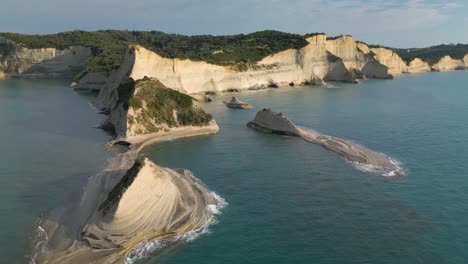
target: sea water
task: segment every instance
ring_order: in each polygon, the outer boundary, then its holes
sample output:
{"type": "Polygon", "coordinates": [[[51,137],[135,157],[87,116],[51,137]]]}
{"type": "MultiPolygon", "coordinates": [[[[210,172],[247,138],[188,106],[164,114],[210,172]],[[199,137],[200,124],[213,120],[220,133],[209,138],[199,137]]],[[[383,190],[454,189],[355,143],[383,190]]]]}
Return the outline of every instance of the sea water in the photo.
{"type": "Polygon", "coordinates": [[[1,149],[0,168],[0,263],[16,263],[21,260],[29,241],[36,231],[33,225],[38,217],[52,209],[63,205],[70,199],[81,194],[88,177],[92,176],[103,168],[106,160],[112,154],[105,149],[105,143],[110,140],[110,136],[94,127],[103,119],[90,105],[93,95],[76,93],[68,86],[70,82],[43,80],[1,80],[0,85],[0,145],[1,149]]]}
{"type": "MultiPolygon", "coordinates": [[[[393,80],[366,80],[357,85],[337,83],[315,87],[292,87],[214,96],[214,102],[203,106],[216,118],[220,128],[220,134],[169,141],[147,147],[142,151],[159,165],[188,169],[212,190],[225,199],[228,204],[217,217],[217,223],[196,238],[160,250],[148,262],[152,264],[212,263],[465,263],[468,259],[468,134],[468,72],[449,72],[399,76],[393,80]],[[405,172],[403,177],[383,177],[363,172],[336,154],[297,138],[256,132],[246,126],[263,107],[281,112],[298,125],[355,142],[382,153],[400,162],[405,172]],[[233,95],[254,105],[255,110],[236,110],[227,108],[221,103],[233,95]]],[[[0,131],[3,154],[0,163],[0,226],[0,262],[11,263],[22,253],[35,217],[43,212],[60,205],[74,193],[79,193],[88,176],[101,169],[110,153],[103,147],[109,136],[93,127],[102,118],[87,104],[94,97],[74,92],[64,82],[9,80],[0,82],[0,131]]]]}
{"type": "Polygon", "coordinates": [[[160,165],[186,168],[230,203],[218,218],[219,223],[210,227],[210,233],[156,255],[150,264],[213,263],[254,263],[258,264],[291,263],[468,263],[468,72],[452,72],[406,75],[390,80],[367,80],[358,85],[335,83],[331,86],[286,88],[225,95],[214,97],[215,102],[206,105],[207,110],[215,116],[221,131],[217,135],[185,139],[153,145],[142,151],[160,165]],[[264,108],[281,112],[298,125],[352,141],[389,156],[400,163],[406,174],[402,177],[383,177],[365,173],[334,153],[298,138],[260,133],[247,127],[246,123],[254,118],[256,112],[264,108]],[[255,110],[235,110],[226,108],[221,102],[233,95],[254,105],[255,110]]]}

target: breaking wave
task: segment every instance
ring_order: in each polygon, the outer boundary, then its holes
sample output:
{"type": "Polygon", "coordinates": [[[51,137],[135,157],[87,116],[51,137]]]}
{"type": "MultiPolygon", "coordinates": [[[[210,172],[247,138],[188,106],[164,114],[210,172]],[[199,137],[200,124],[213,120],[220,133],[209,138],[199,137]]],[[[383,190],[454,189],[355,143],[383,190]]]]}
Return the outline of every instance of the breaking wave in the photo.
{"type": "Polygon", "coordinates": [[[204,234],[210,233],[209,227],[214,224],[218,222],[215,216],[221,214],[221,210],[228,205],[226,201],[220,196],[214,192],[210,192],[218,204],[211,204],[207,205],[206,210],[211,214],[211,219],[204,225],[196,229],[187,232],[181,235],[165,239],[160,240],[148,241],[143,242],[139,244],[128,253],[125,262],[127,264],[133,264],[138,261],[150,258],[152,254],[165,247],[175,242],[190,242],[194,240],[200,236],[204,234]]]}
{"type": "Polygon", "coordinates": [[[31,256],[29,264],[36,264],[37,257],[42,254],[47,250],[48,236],[46,232],[43,227],[41,227],[39,223],[36,229],[35,240],[37,240],[33,250],[33,255],[31,256]]]}
{"type": "Polygon", "coordinates": [[[386,177],[390,177],[402,175],[405,175],[405,171],[403,170],[402,165],[401,163],[393,159],[388,157],[389,161],[398,169],[392,170],[388,170],[382,167],[365,164],[360,163],[355,161],[351,161],[347,160],[349,162],[357,169],[363,172],[371,174],[380,175],[386,177]]]}

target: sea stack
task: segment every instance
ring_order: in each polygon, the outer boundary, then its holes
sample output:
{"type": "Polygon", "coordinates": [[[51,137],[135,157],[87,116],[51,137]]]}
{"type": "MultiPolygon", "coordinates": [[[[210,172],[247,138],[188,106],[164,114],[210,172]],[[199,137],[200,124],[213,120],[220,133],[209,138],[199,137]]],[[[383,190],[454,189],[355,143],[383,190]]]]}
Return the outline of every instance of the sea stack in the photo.
{"type": "Polygon", "coordinates": [[[227,107],[237,109],[251,109],[254,107],[248,103],[239,100],[235,97],[232,97],[231,101],[229,102],[223,102],[225,103],[227,107]]]}
{"type": "Polygon", "coordinates": [[[326,149],[336,153],[344,157],[353,163],[360,166],[364,171],[386,176],[393,176],[403,174],[402,170],[397,163],[385,155],[368,149],[358,144],[342,139],[322,134],[317,131],[299,128],[281,113],[275,112],[269,109],[264,109],[256,114],[255,119],[247,124],[250,127],[262,132],[301,137],[308,142],[320,145],[326,149]]]}

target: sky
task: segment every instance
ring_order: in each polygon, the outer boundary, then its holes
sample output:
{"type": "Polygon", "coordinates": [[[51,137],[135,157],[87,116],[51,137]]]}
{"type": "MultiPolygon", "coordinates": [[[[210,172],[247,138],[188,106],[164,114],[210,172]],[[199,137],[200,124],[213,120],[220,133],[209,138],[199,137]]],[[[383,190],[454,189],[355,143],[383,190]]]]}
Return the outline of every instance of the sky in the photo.
{"type": "Polygon", "coordinates": [[[34,34],[44,34],[78,29],[83,30],[117,29],[140,30],[153,30],[190,35],[205,34],[217,35],[228,34],[249,33],[261,30],[270,29],[302,34],[316,32],[324,32],[330,36],[346,34],[367,43],[401,48],[422,47],[440,44],[461,43],[468,44],[468,0],[435,1],[431,0],[336,0],[332,1],[314,0],[140,0],[0,0],[0,32],[16,32],[34,34]]]}

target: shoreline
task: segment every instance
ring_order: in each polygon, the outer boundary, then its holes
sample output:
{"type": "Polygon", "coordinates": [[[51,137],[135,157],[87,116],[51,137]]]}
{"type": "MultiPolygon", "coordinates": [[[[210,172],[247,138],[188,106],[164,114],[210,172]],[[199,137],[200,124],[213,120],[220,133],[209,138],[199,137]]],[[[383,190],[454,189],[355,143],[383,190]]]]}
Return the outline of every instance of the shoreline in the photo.
{"type": "Polygon", "coordinates": [[[130,229],[124,237],[131,236],[131,240],[124,239],[122,243],[108,241],[108,236],[114,236],[119,237],[125,233],[121,224],[110,224],[101,210],[104,200],[108,200],[111,192],[120,185],[128,171],[132,169],[138,157],[139,153],[144,147],[154,143],[188,137],[214,134],[220,130],[215,122],[207,127],[179,127],[166,132],[157,133],[137,138],[128,138],[132,143],[125,152],[117,154],[109,159],[101,172],[89,178],[80,200],[63,208],[57,208],[38,220],[35,235],[32,240],[31,250],[28,259],[32,263],[54,263],[58,261],[69,263],[102,263],[110,258],[116,261],[111,263],[129,263],[136,257],[135,252],[145,244],[161,241],[177,242],[190,234],[195,235],[198,231],[202,231],[215,221],[215,215],[227,204],[217,194],[210,190],[187,170],[160,167],[147,158],[144,159],[144,165],[135,177],[136,181],[129,186],[119,198],[117,214],[134,223],[129,225],[130,229]],[[195,214],[192,216],[177,216],[176,211],[159,209],[154,211],[159,206],[177,206],[179,195],[189,202],[191,198],[194,203],[186,213],[195,214]],[[147,221],[152,222],[157,221],[163,228],[165,218],[174,219],[166,223],[168,227],[152,231],[130,231],[143,225],[147,221]],[[162,196],[157,199],[153,199],[154,195],[139,195],[148,192],[138,189],[153,186],[147,191],[159,192],[162,196]],[[139,206],[150,207],[143,210],[134,211],[133,207],[139,206]]]}

